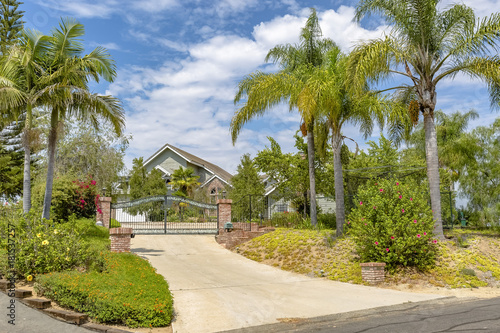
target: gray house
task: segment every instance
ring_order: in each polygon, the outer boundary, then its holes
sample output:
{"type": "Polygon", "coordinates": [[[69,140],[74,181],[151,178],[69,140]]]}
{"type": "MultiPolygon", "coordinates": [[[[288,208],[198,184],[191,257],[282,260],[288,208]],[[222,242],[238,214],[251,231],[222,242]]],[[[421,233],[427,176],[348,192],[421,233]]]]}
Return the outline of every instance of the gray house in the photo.
{"type": "Polygon", "coordinates": [[[144,166],[148,172],[154,169],[159,170],[162,174],[168,185],[172,173],[180,167],[187,168],[189,167],[193,169],[195,174],[199,177],[200,187],[206,190],[206,192],[214,203],[217,198],[221,198],[223,189],[229,184],[232,175],[220,167],[167,143],[144,162],[144,166]]]}

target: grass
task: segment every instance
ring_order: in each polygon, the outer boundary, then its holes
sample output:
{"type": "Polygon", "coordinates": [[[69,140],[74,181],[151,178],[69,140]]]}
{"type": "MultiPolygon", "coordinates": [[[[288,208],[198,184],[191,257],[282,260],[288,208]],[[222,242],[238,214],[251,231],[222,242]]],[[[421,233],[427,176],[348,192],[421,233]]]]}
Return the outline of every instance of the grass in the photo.
{"type": "Polygon", "coordinates": [[[58,302],[61,306],[85,313],[98,322],[104,323],[125,325],[131,327],[160,327],[169,325],[173,315],[173,300],[167,283],[162,276],[156,273],[154,268],[145,260],[133,254],[127,253],[109,253],[103,253],[106,263],[106,268],[104,272],[90,271],[84,273],[76,271],[52,273],[44,275],[38,277],[34,287],[37,293],[58,302]]]}
{"type": "MultiPolygon", "coordinates": [[[[275,231],[256,238],[239,246],[237,251],[248,258],[286,270],[313,276],[322,276],[337,281],[362,284],[359,256],[354,251],[354,244],[348,237],[337,239],[333,237],[335,230],[301,230],[280,228],[275,231]]],[[[452,288],[470,288],[486,286],[500,286],[500,238],[494,237],[489,233],[485,235],[466,235],[459,233],[448,236],[461,236],[461,242],[454,239],[440,243],[435,267],[423,272],[412,268],[398,269],[386,275],[386,284],[417,283],[422,285],[452,288]]]]}

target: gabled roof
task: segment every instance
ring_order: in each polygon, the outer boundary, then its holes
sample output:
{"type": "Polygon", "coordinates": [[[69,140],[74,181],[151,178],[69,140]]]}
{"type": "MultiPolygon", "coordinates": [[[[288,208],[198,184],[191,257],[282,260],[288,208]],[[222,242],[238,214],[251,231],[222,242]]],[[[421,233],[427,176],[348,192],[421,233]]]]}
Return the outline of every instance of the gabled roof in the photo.
{"type": "Polygon", "coordinates": [[[187,161],[191,163],[199,166],[204,168],[214,175],[218,176],[222,180],[228,183],[232,177],[230,173],[218,166],[189,153],[183,150],[173,146],[167,143],[144,162],[144,167],[148,164],[157,156],[162,153],[166,150],[169,149],[187,161]]]}

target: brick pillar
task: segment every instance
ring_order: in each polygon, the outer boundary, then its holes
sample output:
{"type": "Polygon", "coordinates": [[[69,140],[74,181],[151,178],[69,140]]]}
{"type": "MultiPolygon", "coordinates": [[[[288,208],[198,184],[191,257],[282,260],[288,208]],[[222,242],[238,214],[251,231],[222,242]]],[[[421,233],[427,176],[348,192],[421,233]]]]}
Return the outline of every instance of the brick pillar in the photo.
{"type": "Polygon", "coordinates": [[[99,203],[101,210],[102,213],[97,212],[96,215],[96,221],[101,221],[106,228],[109,228],[111,215],[111,197],[100,197],[99,199],[99,203]]]}
{"type": "Polygon", "coordinates": [[[231,212],[232,200],[230,199],[219,199],[218,201],[217,199],[218,215],[218,228],[220,229],[224,229],[224,224],[227,222],[231,222],[231,212]]]}
{"type": "Polygon", "coordinates": [[[131,235],[134,229],[130,228],[112,228],[108,231],[110,232],[111,248],[111,252],[130,252],[130,245],[131,235]]]}
{"type": "Polygon", "coordinates": [[[386,263],[382,263],[373,262],[369,263],[361,263],[362,275],[362,277],[363,281],[371,283],[371,284],[383,282],[385,279],[385,269],[386,263]]]}

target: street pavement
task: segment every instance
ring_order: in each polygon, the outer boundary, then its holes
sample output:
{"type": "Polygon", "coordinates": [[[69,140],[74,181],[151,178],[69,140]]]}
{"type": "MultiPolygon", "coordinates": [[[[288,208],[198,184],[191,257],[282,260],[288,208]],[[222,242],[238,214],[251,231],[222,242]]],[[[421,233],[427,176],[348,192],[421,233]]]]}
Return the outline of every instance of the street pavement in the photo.
{"type": "Polygon", "coordinates": [[[0,316],[0,333],[89,333],[90,331],[84,328],[75,325],[60,321],[49,316],[41,311],[31,308],[25,305],[18,299],[14,299],[14,303],[11,303],[12,298],[1,292],[0,293],[0,307],[1,311],[0,316]],[[12,319],[16,319],[13,322],[15,325],[9,323],[12,319]],[[11,311],[12,307],[11,304],[14,304],[13,311],[11,311]]]}
{"type": "Polygon", "coordinates": [[[343,313],[399,304],[439,299],[440,295],[408,293],[372,287],[343,283],[291,273],[252,261],[225,249],[216,243],[213,236],[197,235],[137,235],[132,240],[132,251],[149,260],[158,273],[163,275],[168,282],[174,297],[175,318],[173,324],[173,332],[186,333],[208,333],[287,321],[290,318],[308,318],[343,313]]]}
{"type": "Polygon", "coordinates": [[[227,331],[224,333],[258,333],[262,332],[271,333],[285,332],[346,333],[398,333],[471,332],[494,333],[500,332],[500,298],[467,300],[453,298],[448,299],[387,307],[383,309],[379,308],[365,311],[361,311],[284,323],[227,331]]]}

